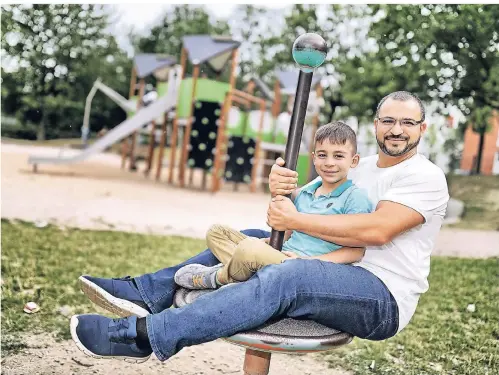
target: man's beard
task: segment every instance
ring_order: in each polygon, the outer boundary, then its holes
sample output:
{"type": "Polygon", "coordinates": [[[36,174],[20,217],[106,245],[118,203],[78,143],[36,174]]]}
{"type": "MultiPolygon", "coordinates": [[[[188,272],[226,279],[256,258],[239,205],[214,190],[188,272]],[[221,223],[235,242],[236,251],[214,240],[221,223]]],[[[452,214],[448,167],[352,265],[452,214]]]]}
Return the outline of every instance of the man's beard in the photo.
{"type": "Polygon", "coordinates": [[[393,137],[393,136],[387,138],[383,137],[383,141],[380,141],[379,138],[376,138],[378,144],[381,150],[386,154],[390,156],[394,156],[394,157],[403,155],[407,153],[413,149],[419,144],[421,137],[421,135],[415,142],[411,143],[407,143],[406,147],[404,149],[397,151],[390,151],[385,144],[385,140],[386,141],[390,139],[397,139],[406,140],[405,138],[397,137],[393,137]]]}

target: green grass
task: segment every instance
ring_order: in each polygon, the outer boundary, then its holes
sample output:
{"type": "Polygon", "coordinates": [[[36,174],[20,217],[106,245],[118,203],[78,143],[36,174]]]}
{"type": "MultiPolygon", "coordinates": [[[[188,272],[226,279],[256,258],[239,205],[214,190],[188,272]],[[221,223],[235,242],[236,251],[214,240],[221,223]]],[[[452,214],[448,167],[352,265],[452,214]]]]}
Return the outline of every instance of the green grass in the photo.
{"type": "Polygon", "coordinates": [[[450,197],[463,201],[465,205],[465,210],[461,222],[449,226],[451,227],[482,230],[499,230],[499,176],[451,176],[449,183],[450,197]]]}
{"type": "MultiPolygon", "coordinates": [[[[122,233],[79,230],[61,230],[53,225],[40,229],[28,223],[3,221],[2,226],[2,355],[7,355],[23,347],[22,337],[25,332],[55,332],[58,338],[68,338],[68,319],[56,311],[66,304],[76,313],[97,311],[77,288],[76,278],[83,273],[111,277],[141,274],[177,263],[196,253],[204,247],[204,241],[185,238],[122,233]],[[31,300],[36,301],[42,309],[39,313],[28,315],[22,312],[24,303],[31,300]]],[[[429,292],[422,297],[416,314],[409,326],[395,337],[382,342],[373,342],[357,339],[344,348],[325,354],[325,358],[334,366],[350,369],[356,374],[431,374],[482,375],[499,373],[499,265],[499,259],[478,260],[435,257],[432,261],[429,292]],[[476,304],[476,313],[466,312],[466,306],[471,303],[476,304]],[[369,367],[375,361],[374,370],[369,367]]]]}
{"type": "Polygon", "coordinates": [[[326,355],[329,362],[333,365],[338,363],[344,368],[351,369],[356,374],[402,374],[406,375],[445,374],[466,375],[499,374],[499,258],[487,259],[466,259],[434,257],[432,261],[430,277],[430,290],[421,297],[417,311],[409,325],[396,336],[380,343],[355,338],[352,344],[326,355]],[[473,313],[466,311],[468,304],[475,304],[477,310],[473,313]],[[375,360],[374,372],[370,367],[375,360]]]}
{"type": "Polygon", "coordinates": [[[59,313],[58,309],[66,305],[71,307],[73,313],[79,313],[96,311],[96,307],[79,291],[76,280],[82,273],[105,277],[132,276],[154,271],[163,267],[179,263],[205,247],[204,241],[173,236],[168,237],[143,235],[108,231],[61,230],[51,225],[40,229],[29,223],[9,222],[2,219],[2,301],[2,354],[21,348],[23,344],[18,340],[21,332],[54,332],[58,338],[69,338],[68,318],[59,313]],[[23,305],[29,301],[36,301],[40,306],[40,312],[30,315],[23,312],[23,305]]]}

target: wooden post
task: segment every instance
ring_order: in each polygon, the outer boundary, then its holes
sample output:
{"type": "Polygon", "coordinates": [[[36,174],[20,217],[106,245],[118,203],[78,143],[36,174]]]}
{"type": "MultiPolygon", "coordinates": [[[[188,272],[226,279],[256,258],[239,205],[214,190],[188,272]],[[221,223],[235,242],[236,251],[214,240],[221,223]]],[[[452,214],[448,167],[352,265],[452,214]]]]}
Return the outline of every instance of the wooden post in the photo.
{"type": "MultiPolygon", "coordinates": [[[[133,170],[136,168],[135,165],[135,147],[137,135],[137,131],[135,131],[132,135],[132,140],[131,144],[129,158],[130,156],[130,161],[129,170],[133,170]]],[[[139,85],[139,98],[137,104],[137,112],[141,107],[141,103],[144,95],[145,85],[145,81],[143,77],[140,81],[139,85]]]]}
{"type": "Polygon", "coordinates": [[[281,101],[280,84],[277,78],[274,84],[274,99],[272,107],[272,114],[275,119],[279,114],[281,106],[281,101]]]}
{"type": "Polygon", "coordinates": [[[164,155],[164,150],[166,142],[167,120],[168,122],[168,112],[165,112],[164,114],[162,126],[161,131],[161,137],[159,147],[159,151],[157,167],[156,172],[156,180],[159,181],[161,173],[162,167],[162,163],[164,155]]]}
{"type": "MultiPolygon", "coordinates": [[[[231,68],[229,82],[229,89],[226,96],[227,106],[224,105],[225,118],[225,122],[228,121],[228,117],[232,103],[232,90],[234,90],[236,80],[235,69],[236,71],[238,51],[239,50],[235,49],[232,51],[231,62],[231,68]]],[[[217,192],[220,188],[221,182],[221,178],[218,178],[219,170],[214,168],[214,176],[212,176],[212,192],[217,192]]],[[[218,134],[222,134],[221,142],[218,142],[218,136],[217,139],[217,144],[215,152],[215,155],[219,155],[221,146],[226,148],[227,139],[226,141],[225,137],[225,123],[224,126],[223,133],[218,132],[218,134]]],[[[223,160],[219,160],[219,167],[221,166],[220,162],[223,160]]],[[[222,155],[225,155],[225,149],[222,155]]],[[[217,159],[221,159],[220,157],[217,159]]]]}
{"type": "Polygon", "coordinates": [[[262,134],[265,115],[265,101],[262,99],[260,103],[260,107],[261,115],[259,129],[257,137],[256,142],[254,153],[252,170],[251,175],[251,182],[250,189],[252,193],[256,192],[256,187],[257,173],[259,162],[260,162],[259,157],[261,145],[261,140],[262,134]]]}
{"type": "MultiPolygon", "coordinates": [[[[178,134],[178,105],[175,113],[175,117],[173,121],[171,138],[170,143],[170,157],[169,170],[168,183],[172,184],[173,180],[173,172],[175,167],[176,151],[177,142],[178,134]]],[[[187,51],[183,46],[181,53],[181,61],[182,75],[181,79],[183,80],[185,76],[186,68],[186,61],[187,55],[186,57],[187,51]]],[[[179,86],[179,91],[178,95],[180,95],[181,88],[179,86]]]]}
{"type": "Polygon", "coordinates": [[[192,118],[194,110],[196,90],[196,87],[200,69],[199,64],[194,66],[193,76],[192,89],[190,110],[189,111],[183,139],[181,159],[180,161],[179,178],[181,187],[185,187],[185,169],[187,161],[188,155],[188,147],[192,125],[192,118]]]}
{"type": "MultiPolygon", "coordinates": [[[[136,72],[135,65],[132,69],[130,84],[129,93],[129,101],[133,95],[134,95],[136,87],[136,72]]],[[[124,138],[122,142],[121,147],[122,155],[121,168],[124,169],[126,161],[126,157],[128,152],[128,138],[124,138]]]]}
{"type": "Polygon", "coordinates": [[[264,352],[251,349],[246,349],[243,370],[245,375],[267,375],[269,372],[271,356],[271,353],[264,352]]]}
{"type": "MultiPolygon", "coordinates": [[[[312,137],[310,141],[309,148],[309,155],[311,155],[314,150],[315,146],[314,141],[315,137],[315,133],[317,132],[319,124],[320,116],[320,110],[314,117],[313,122],[312,137]]],[[[311,177],[311,172],[314,168],[313,161],[312,157],[309,161],[308,166],[306,173],[309,181],[311,177]]],[[[316,97],[317,99],[322,98],[323,92],[322,86],[319,82],[316,88],[316,97]]]]}
{"type": "Polygon", "coordinates": [[[226,123],[232,103],[232,97],[227,91],[223,105],[221,113],[219,126],[217,130],[217,135],[215,149],[215,153],[212,176],[211,192],[214,193],[219,190],[220,186],[218,182],[221,177],[219,178],[220,168],[223,163],[223,159],[226,153],[224,149],[222,153],[222,145],[226,144],[225,135],[225,127],[226,123]]]}
{"type": "Polygon", "coordinates": [[[152,126],[150,133],[149,139],[149,143],[147,159],[147,164],[145,172],[145,176],[148,176],[150,172],[152,166],[154,150],[155,137],[156,123],[154,119],[151,124],[152,126]]]}

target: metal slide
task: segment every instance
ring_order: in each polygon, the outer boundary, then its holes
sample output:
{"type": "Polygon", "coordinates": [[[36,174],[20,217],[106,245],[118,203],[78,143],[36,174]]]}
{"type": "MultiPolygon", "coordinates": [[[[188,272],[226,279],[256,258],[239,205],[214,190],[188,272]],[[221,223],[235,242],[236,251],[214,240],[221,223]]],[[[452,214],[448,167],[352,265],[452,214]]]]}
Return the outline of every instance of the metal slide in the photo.
{"type": "Polygon", "coordinates": [[[60,155],[53,157],[44,157],[30,156],[27,163],[35,165],[40,164],[68,164],[82,161],[95,154],[103,151],[113,144],[123,139],[153,120],[157,119],[162,114],[170,111],[176,106],[177,94],[181,79],[181,69],[179,67],[170,71],[170,77],[169,82],[175,83],[168,85],[168,93],[161,97],[147,107],[142,108],[133,116],[112,129],[105,135],[87,148],[75,155],[69,156],[60,155]]]}

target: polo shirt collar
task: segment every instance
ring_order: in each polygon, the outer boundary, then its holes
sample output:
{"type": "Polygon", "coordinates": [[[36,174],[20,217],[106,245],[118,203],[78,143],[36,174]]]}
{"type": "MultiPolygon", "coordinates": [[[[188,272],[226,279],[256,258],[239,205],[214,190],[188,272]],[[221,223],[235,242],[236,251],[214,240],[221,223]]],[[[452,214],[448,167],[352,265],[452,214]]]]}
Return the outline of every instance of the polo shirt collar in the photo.
{"type": "MultiPolygon", "coordinates": [[[[353,185],[352,181],[348,179],[348,180],[343,183],[330,193],[324,196],[327,197],[339,197],[345,191],[350,187],[353,185]]],[[[314,195],[315,191],[322,185],[322,180],[320,177],[316,179],[318,180],[313,181],[307,186],[303,188],[303,191],[312,195],[314,195]]]]}

